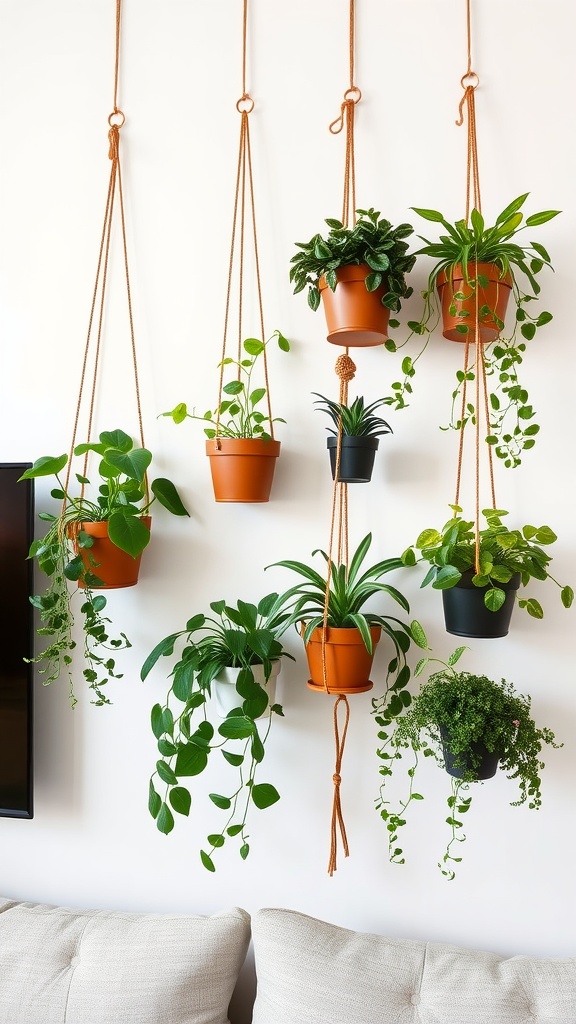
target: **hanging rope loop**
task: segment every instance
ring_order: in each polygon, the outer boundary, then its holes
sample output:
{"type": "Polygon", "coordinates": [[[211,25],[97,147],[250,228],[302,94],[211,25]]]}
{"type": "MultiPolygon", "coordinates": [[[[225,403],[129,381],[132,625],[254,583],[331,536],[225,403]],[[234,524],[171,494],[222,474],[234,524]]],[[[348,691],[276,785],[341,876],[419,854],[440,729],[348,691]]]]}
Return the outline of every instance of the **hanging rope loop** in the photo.
{"type": "Polygon", "coordinates": [[[362,97],[361,90],[355,86],[351,86],[344,94],[344,98],[341,107],[340,115],[329,125],[329,131],[333,134],[338,134],[343,130],[346,120],[352,116],[354,111],[354,106],[359,102],[362,97]]]}
{"type": "Polygon", "coordinates": [[[342,841],[345,856],[349,857],[349,847],[342,813],[340,789],[341,783],[341,767],[349,721],[350,713],[348,701],[345,695],[339,694],[335,702],[333,716],[335,743],[336,750],[335,771],[333,775],[334,793],[331,826],[331,840],[328,873],[332,876],[337,866],[337,839],[339,830],[342,841]],[[341,704],[345,710],[345,717],[342,735],[340,735],[338,720],[338,711],[341,704]]]}
{"type": "Polygon", "coordinates": [[[335,371],[342,383],[349,383],[354,378],[356,370],[356,366],[347,351],[338,356],[335,366],[335,371]]]}
{"type": "MultiPolygon", "coordinates": [[[[110,172],[94,287],[92,297],[82,365],[79,391],[75,415],[64,491],[68,492],[73,456],[76,442],[88,368],[88,362],[93,340],[95,345],[86,434],[87,441],[91,441],[99,369],[101,361],[103,327],[114,209],[117,197],[120,217],[122,246],[136,403],[141,445],[145,446],[137,362],[135,336],[128,262],[127,239],[121,168],[119,150],[120,130],[125,122],[125,116],[117,102],[119,70],[121,15],[121,0],[116,0],[115,64],[114,73],[114,95],[113,110],[108,117],[109,158],[112,162],[110,172]]],[[[145,473],[144,480],[146,500],[149,501],[148,479],[145,473]]],[[[85,454],[83,476],[87,476],[88,453],[85,454]]],[[[82,497],[85,491],[82,484],[82,497]]]]}

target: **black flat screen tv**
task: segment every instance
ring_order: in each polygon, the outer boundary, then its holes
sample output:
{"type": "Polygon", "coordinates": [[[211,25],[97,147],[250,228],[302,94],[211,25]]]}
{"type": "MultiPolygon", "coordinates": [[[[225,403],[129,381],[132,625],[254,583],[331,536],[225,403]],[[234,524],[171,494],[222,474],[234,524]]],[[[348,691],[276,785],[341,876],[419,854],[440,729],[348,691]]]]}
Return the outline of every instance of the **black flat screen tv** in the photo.
{"type": "Polygon", "coordinates": [[[33,818],[33,667],[23,659],[33,656],[33,608],[29,600],[33,584],[32,561],[26,559],[33,536],[33,481],[17,481],[31,463],[0,463],[0,817],[33,818]]]}

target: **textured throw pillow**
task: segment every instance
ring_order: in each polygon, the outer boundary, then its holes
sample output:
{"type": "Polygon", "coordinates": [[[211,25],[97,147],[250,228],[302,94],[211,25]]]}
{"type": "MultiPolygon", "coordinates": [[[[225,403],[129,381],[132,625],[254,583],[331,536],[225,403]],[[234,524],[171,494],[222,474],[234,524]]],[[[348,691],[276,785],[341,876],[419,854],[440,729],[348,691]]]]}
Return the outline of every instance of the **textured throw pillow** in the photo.
{"type": "Polygon", "coordinates": [[[258,987],[253,1024],[452,1024],[576,1024],[576,958],[540,959],[522,956],[506,959],[491,953],[468,950],[438,943],[388,939],[382,936],[351,931],[286,909],[262,909],[251,919],[258,987]]]}
{"type": "Polygon", "coordinates": [[[169,914],[147,914],[75,910],[0,899],[0,1021],[4,1024],[228,1024],[228,1005],[250,940],[250,917],[245,911],[237,908],[211,917],[169,914]]]}

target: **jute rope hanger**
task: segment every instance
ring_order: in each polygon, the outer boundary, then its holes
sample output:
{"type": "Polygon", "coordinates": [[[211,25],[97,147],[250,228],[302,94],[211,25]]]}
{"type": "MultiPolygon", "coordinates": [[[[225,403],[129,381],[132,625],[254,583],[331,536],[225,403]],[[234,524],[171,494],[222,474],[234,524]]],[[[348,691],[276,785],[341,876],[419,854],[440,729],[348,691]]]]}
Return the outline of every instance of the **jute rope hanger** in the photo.
{"type": "MultiPolygon", "coordinates": [[[[490,430],[490,419],[484,351],[480,336],[478,261],[476,256],[474,303],[473,338],[471,343],[469,331],[466,336],[464,358],[464,377],[462,393],[456,487],[454,504],[459,506],[461,485],[464,444],[465,416],[467,401],[467,380],[470,363],[470,348],[473,344],[476,371],[475,376],[475,571],[479,573],[481,482],[480,476],[481,428],[488,434],[490,430]]],[[[467,127],[466,209],[465,222],[469,222],[471,210],[471,195],[476,210],[481,214],[481,199],[475,101],[475,92],[481,82],[472,65],[471,0],[466,0],[467,69],[461,80],[463,94],[459,106],[459,116],[455,123],[461,127],[466,119],[467,127]]],[[[496,509],[494,470],[491,446],[486,445],[492,507],[496,509]]]]}
{"type": "MultiPolygon", "coordinates": [[[[135,335],[128,258],[124,201],[120,155],[120,130],[125,122],[125,115],[118,105],[118,97],[122,0],[115,0],[115,55],[113,89],[113,108],[108,118],[108,154],[111,164],[103,224],[100,241],[95,282],[92,296],[87,333],[82,364],[80,385],[73,426],[71,447],[67,466],[65,491],[68,491],[72,460],[77,437],[80,415],[88,372],[88,361],[94,334],[94,322],[96,318],[96,340],[93,364],[86,437],[90,440],[93,423],[98,376],[101,362],[102,336],[112,228],[116,196],[119,206],[124,270],[137,415],[141,444],[144,448],[144,435],[136,350],[135,335]]],[[[87,474],[88,452],[84,458],[83,477],[87,474]]],[[[147,475],[144,479],[147,502],[149,497],[147,475]]]]}
{"type": "MultiPolygon", "coordinates": [[[[354,136],[354,119],[356,105],[361,98],[361,92],[354,82],[355,70],[355,0],[349,0],[349,86],[344,95],[339,116],[328,126],[331,134],[338,134],[345,129],[345,150],[342,223],[347,227],[356,223],[356,182],[354,136]]],[[[326,662],[326,644],[333,552],[336,545],[338,563],[348,566],[349,556],[348,521],[348,484],[339,482],[342,442],[342,423],[340,418],[338,424],[328,555],[327,575],[322,628],[322,670],[324,690],[328,693],[326,662]]],[[[338,834],[340,834],[345,857],[349,856],[349,847],[341,803],[341,768],[350,715],[349,703],[346,694],[337,694],[333,711],[333,720],[336,755],[333,779],[334,788],[330,835],[330,849],[328,873],[332,876],[337,867],[338,834]],[[339,711],[342,707],[344,714],[344,724],[341,733],[339,726],[339,711]]],[[[335,371],[339,379],[339,404],[344,405],[348,404],[348,384],[354,377],[356,368],[347,348],[336,360],[335,371]]]]}
{"type": "MultiPolygon", "coordinates": [[[[254,109],[254,101],[247,90],[247,44],[248,0],[243,0],[242,48],[242,94],[235,104],[241,116],[240,133],[227,286],[216,421],[216,447],[221,448],[219,435],[220,417],[224,379],[224,361],[226,357],[231,301],[232,284],[235,258],[238,254],[238,283],[237,362],[241,360],[243,314],[245,241],[247,214],[246,208],[248,204],[252,236],[256,287],[262,343],[266,342],[256,220],[254,188],[250,139],[249,116],[254,109]]],[[[262,356],[271,439],[274,440],[274,431],[268,373],[267,353],[265,347],[262,356]]]]}

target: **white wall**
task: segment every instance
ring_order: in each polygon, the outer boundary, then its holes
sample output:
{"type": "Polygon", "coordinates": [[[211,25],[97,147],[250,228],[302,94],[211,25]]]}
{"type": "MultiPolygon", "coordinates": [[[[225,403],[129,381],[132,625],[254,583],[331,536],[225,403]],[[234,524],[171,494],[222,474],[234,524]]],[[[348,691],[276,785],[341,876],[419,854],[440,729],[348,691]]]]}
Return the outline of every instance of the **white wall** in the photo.
{"type": "MultiPolygon", "coordinates": [[[[565,742],[563,750],[546,752],[542,811],[509,808],[516,792],[503,776],[475,790],[463,862],[455,882],[444,882],[435,865],[443,848],[446,778],[431,767],[424,783],[426,798],[404,831],[405,867],[388,865],[384,826],[373,807],[379,780],[369,693],[354,699],[343,769],[342,797],[351,851],[330,880],[327,870],[333,763],[332,700],[307,691],[305,664],[297,635],[288,640],[298,663],[284,667],[279,687],[286,718],[275,724],[263,773],[283,794],[279,804],[251,819],[252,853],[244,864],[233,849],[221,851],[215,876],[201,868],[197,850],[219,819],[207,796],[215,782],[200,778],[190,820],[180,820],[169,838],[158,833],[145,807],[156,747],[148,725],[150,708],[165,692],[161,672],[140,683],[139,666],[155,642],[217,597],[253,599],[294,582],[284,571],[262,567],[281,558],[303,558],[327,544],[331,493],[323,418],[313,412],[311,391],[336,394],[335,349],[326,343],[323,316],[292,295],[287,276],[294,241],[308,238],[341,210],[344,138],[328,132],[348,83],[346,0],[251,1],[249,87],[256,104],[251,123],[266,323],[292,338],[292,354],[271,357],[272,396],[283,448],[270,505],[240,507],[214,504],[199,424],[174,425],[156,415],[183,400],[207,409],[216,399],[239,126],[235,103],[241,92],[241,0],[125,0],[120,103],[127,116],[122,140],[134,308],[147,442],[156,454],[156,469],[178,481],[193,515],[184,522],[158,512],[138,588],[108,597],[112,617],[133,641],[111,708],[92,708],[86,698],[71,712],[64,682],[36,690],[35,820],[0,820],[0,889],[5,896],[83,906],[211,912],[229,905],[291,907],[353,928],[445,940],[510,953],[573,954],[576,733],[573,612],[563,610],[553,584],[540,587],[546,618],[538,624],[517,610],[508,638],[473,643],[467,664],[532,694],[535,715],[565,742]]],[[[114,3],[110,0],[0,0],[1,286],[0,461],[21,460],[68,449],[108,176],[107,117],[112,107],[114,3]]],[[[489,218],[520,192],[530,191],[530,211],[554,207],[564,212],[537,234],[552,254],[557,273],[542,275],[544,305],[556,318],[534,343],[524,370],[543,426],[538,446],[513,473],[497,467],[497,497],[521,522],[547,522],[558,532],[554,565],[563,583],[576,580],[573,430],[575,361],[570,314],[576,229],[572,111],[574,12],[571,0],[484,0],[474,6],[474,66],[482,79],[477,99],[483,206],[489,218]]],[[[412,218],[410,206],[434,206],[454,218],[463,213],[466,136],[455,124],[466,62],[463,0],[359,0],[357,24],[357,81],[364,95],[357,112],[358,204],[378,207],[395,223],[412,218]]],[[[422,363],[411,409],[389,415],[395,434],[383,439],[374,482],[350,488],[351,541],[373,529],[375,558],[399,553],[423,527],[444,521],[455,487],[456,437],[439,431],[462,350],[437,337],[422,363]]],[[[136,427],[122,355],[128,343],[117,249],[104,359],[107,372],[97,408],[98,428],[136,427]]],[[[443,629],[439,595],[419,589],[420,571],[397,580],[428,631],[436,655],[446,657],[455,644],[443,629]]],[[[353,392],[376,398],[397,377],[398,363],[380,348],[359,353],[353,392]]],[[[428,268],[422,259],[412,275],[416,293],[424,286],[428,268]]],[[[379,652],[375,688],[381,687],[385,652],[379,652]]],[[[47,487],[37,486],[38,508],[46,507],[47,487]]]]}

